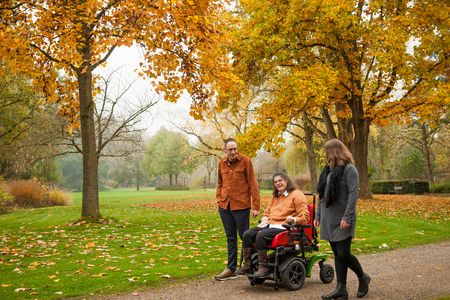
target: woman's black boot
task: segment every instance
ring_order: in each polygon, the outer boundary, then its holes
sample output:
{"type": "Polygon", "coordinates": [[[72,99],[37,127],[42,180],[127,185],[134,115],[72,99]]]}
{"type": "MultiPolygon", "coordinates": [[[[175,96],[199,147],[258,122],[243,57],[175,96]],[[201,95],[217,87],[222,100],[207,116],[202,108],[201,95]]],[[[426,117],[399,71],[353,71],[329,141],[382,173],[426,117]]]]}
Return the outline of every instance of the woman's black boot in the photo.
{"type": "Polygon", "coordinates": [[[348,294],[346,286],[346,283],[343,283],[337,282],[337,285],[334,291],[329,294],[324,295],[320,296],[325,300],[333,300],[337,299],[342,300],[347,300],[348,298],[348,294]]]}
{"type": "Polygon", "coordinates": [[[357,297],[360,298],[364,297],[368,292],[369,290],[369,284],[371,279],[365,272],[362,277],[358,278],[359,284],[357,293],[357,297]]]}

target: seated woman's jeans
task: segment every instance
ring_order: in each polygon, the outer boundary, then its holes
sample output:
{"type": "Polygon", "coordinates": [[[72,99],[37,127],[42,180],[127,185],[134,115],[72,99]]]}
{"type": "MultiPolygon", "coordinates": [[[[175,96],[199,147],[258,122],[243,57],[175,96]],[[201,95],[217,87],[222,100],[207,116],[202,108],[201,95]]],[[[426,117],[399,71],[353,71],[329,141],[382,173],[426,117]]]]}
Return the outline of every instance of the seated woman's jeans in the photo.
{"type": "Polygon", "coordinates": [[[268,245],[270,245],[274,237],[279,233],[286,230],[275,228],[269,228],[269,224],[265,227],[261,228],[257,227],[251,228],[245,231],[243,237],[243,247],[245,248],[252,247],[252,243],[256,241],[256,250],[264,250],[268,248],[268,245]]]}

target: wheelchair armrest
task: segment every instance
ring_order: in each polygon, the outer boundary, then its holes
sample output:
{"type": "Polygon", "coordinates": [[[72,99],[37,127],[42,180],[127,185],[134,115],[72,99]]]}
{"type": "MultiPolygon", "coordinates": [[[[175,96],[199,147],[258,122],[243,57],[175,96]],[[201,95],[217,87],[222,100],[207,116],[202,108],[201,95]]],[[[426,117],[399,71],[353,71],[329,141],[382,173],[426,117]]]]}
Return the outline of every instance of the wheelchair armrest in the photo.
{"type": "Polygon", "coordinates": [[[282,225],[285,229],[290,230],[296,226],[293,224],[282,224],[282,225]]]}
{"type": "Polygon", "coordinates": [[[286,224],[282,224],[282,226],[288,230],[290,230],[294,228],[296,228],[301,229],[312,228],[312,225],[310,224],[302,225],[286,224]]]}
{"type": "Polygon", "coordinates": [[[305,225],[298,225],[295,227],[300,228],[311,228],[314,226],[311,224],[307,224],[305,225]]]}

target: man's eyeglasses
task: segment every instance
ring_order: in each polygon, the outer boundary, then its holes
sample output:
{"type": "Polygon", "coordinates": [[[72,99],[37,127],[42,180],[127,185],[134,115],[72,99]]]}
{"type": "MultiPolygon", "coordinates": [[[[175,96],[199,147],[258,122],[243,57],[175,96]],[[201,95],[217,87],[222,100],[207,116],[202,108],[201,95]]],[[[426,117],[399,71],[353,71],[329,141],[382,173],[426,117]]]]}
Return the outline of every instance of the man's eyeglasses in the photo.
{"type": "Polygon", "coordinates": [[[237,151],[237,148],[229,148],[231,149],[226,149],[226,151],[230,152],[237,151]]]}

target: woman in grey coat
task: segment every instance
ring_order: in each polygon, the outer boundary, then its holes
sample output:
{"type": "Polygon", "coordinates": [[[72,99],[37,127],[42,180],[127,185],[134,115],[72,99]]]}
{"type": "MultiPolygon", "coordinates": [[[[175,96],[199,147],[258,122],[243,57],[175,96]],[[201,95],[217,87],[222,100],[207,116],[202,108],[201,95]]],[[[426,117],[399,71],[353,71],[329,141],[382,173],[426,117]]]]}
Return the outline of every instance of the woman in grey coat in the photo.
{"type": "Polygon", "coordinates": [[[329,294],[322,296],[322,299],[348,299],[348,294],[346,286],[347,274],[348,267],[358,276],[359,284],[357,295],[358,299],[364,297],[368,292],[368,286],[371,278],[364,272],[357,258],[351,254],[351,243],[355,233],[356,217],[356,205],[359,195],[359,179],[352,155],[348,148],[339,139],[332,139],[325,143],[324,148],[326,161],[326,165],[320,176],[318,185],[319,201],[314,222],[314,226],[320,226],[320,236],[322,240],[328,240],[333,251],[335,259],[335,266],[337,278],[337,285],[334,291],[329,294]]]}

